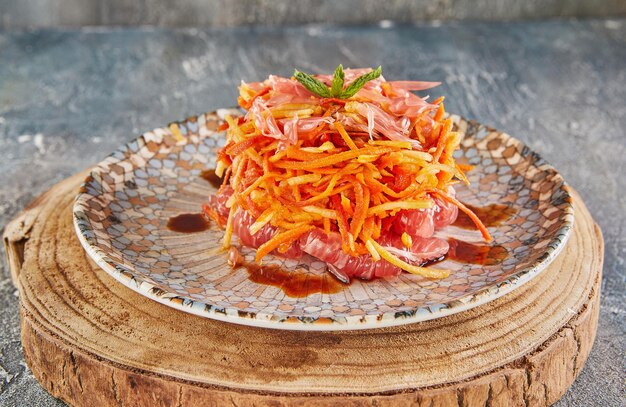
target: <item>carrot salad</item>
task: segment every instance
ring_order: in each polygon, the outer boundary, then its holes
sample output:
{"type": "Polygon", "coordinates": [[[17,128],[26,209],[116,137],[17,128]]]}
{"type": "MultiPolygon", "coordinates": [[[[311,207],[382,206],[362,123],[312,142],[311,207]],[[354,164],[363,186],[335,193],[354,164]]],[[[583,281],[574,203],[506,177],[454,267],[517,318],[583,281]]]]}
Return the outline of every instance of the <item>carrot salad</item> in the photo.
{"type": "MultiPolygon", "coordinates": [[[[386,81],[381,74],[381,69],[345,69],[339,66],[333,75],[308,75],[298,71],[290,78],[271,76],[263,82],[240,84],[238,104],[248,112],[242,117],[227,117],[222,130],[227,130],[227,143],[218,153],[216,174],[224,179],[222,189],[229,185],[234,191],[225,205],[231,210],[225,224],[224,247],[229,247],[233,234],[233,217],[238,208],[246,211],[256,219],[250,228],[252,234],[269,224],[277,229],[272,237],[256,249],[257,262],[271,252],[283,253],[302,236],[318,227],[326,233],[337,232],[341,235],[341,250],[352,257],[368,254],[376,261],[383,259],[407,272],[432,277],[444,277],[446,273],[407,263],[377,242],[390,222],[384,221],[404,210],[430,209],[435,197],[451,203],[471,217],[486,240],[491,240],[489,232],[476,216],[449,193],[449,187],[458,182],[469,182],[463,172],[469,168],[456,164],[453,154],[459,147],[462,137],[446,114],[442,96],[432,101],[411,92],[426,90],[438,86],[438,82],[386,81]]],[[[403,233],[402,241],[409,245],[411,237],[403,233]]]]}

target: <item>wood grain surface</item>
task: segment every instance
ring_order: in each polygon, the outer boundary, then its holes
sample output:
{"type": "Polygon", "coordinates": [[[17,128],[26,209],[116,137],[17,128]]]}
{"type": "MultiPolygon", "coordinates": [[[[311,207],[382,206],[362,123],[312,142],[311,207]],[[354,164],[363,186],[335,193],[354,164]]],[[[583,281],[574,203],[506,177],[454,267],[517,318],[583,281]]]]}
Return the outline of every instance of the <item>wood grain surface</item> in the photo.
{"type": "Polygon", "coordinates": [[[25,357],[35,376],[51,394],[77,406],[112,405],[122,406],[261,405],[386,405],[397,404],[470,406],[549,405],[559,399],[580,371],[590,351],[596,333],[603,252],[601,233],[575,192],[576,226],[563,252],[543,273],[522,287],[497,300],[465,312],[440,319],[405,326],[365,331],[329,332],[278,331],[234,325],[186,314],[142,297],[111,278],[88,259],[73,231],[71,205],[84,172],[65,180],[32,203],[20,216],[7,226],[4,238],[15,283],[20,293],[22,337],[25,357]]]}

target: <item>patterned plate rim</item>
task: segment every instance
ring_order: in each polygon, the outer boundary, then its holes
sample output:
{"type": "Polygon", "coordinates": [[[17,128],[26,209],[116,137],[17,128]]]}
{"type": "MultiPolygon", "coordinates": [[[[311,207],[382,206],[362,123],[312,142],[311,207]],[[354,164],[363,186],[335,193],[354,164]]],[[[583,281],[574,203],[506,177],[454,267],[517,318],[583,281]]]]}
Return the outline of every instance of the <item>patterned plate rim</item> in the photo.
{"type": "MultiPolygon", "coordinates": [[[[519,140],[503,132],[498,132],[502,138],[514,145],[528,148],[536,157],[535,166],[541,168],[543,172],[554,170],[553,182],[561,189],[568,204],[558,219],[561,224],[554,237],[546,246],[551,248],[532,264],[510,276],[501,282],[449,302],[434,305],[418,307],[411,311],[389,311],[378,315],[358,316],[343,320],[324,317],[323,322],[307,317],[279,317],[277,315],[245,313],[243,316],[237,308],[220,307],[174,294],[164,296],[164,290],[134,275],[131,271],[112,260],[98,247],[90,243],[87,235],[91,230],[79,221],[85,216],[85,192],[78,192],[73,207],[73,222],[76,233],[82,246],[93,261],[116,280],[141,295],[173,308],[195,315],[225,322],[270,329],[310,331],[337,331],[375,329],[403,325],[440,318],[462,312],[497,299],[520,287],[542,272],[559,254],[569,239],[574,222],[574,210],[571,199],[570,188],[560,173],[537,153],[531,150],[519,140]]],[[[95,166],[83,182],[80,189],[87,184],[93,176],[104,171],[103,167],[110,158],[126,149],[128,145],[144,138],[144,134],[120,147],[95,166]]],[[[451,115],[455,121],[462,120],[469,125],[482,127],[491,133],[497,130],[472,120],[468,120],[456,115],[451,115]]],[[[216,114],[222,118],[228,113],[241,112],[237,109],[220,109],[205,114],[216,114]]],[[[179,125],[185,123],[192,119],[198,120],[202,116],[191,116],[183,121],[171,123],[179,125]]],[[[169,127],[157,128],[152,132],[159,131],[170,132],[169,127]]]]}

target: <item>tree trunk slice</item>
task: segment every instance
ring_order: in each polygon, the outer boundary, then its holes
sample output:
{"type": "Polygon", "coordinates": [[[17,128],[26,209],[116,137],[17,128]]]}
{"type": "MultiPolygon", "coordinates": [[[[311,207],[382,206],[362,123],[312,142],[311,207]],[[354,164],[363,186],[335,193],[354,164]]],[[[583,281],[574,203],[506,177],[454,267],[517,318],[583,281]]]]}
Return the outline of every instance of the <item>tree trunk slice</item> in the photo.
{"type": "Polygon", "coordinates": [[[364,331],[324,332],[283,331],[234,325],[186,314],[146,298],[120,284],[90,261],[76,237],[72,223],[72,203],[84,173],[68,178],[35,200],[21,215],[7,226],[4,237],[12,275],[20,294],[22,339],[25,357],[37,380],[54,396],[76,406],[303,405],[360,405],[481,406],[550,405],[559,399],[574,380],[588,357],[597,328],[603,250],[602,235],[578,195],[574,193],[575,227],[565,249],[544,272],[520,288],[492,302],[452,316],[409,325],[364,331]]]}

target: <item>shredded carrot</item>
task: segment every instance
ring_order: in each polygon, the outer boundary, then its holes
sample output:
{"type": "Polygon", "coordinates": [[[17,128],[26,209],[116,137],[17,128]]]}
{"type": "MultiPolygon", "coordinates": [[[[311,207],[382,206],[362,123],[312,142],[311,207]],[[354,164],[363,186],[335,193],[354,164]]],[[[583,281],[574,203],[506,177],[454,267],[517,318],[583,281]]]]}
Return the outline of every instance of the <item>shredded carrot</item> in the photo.
{"type": "Polygon", "coordinates": [[[334,122],[334,126],[337,130],[350,149],[354,151],[358,150],[358,148],[350,136],[346,131],[344,127],[338,122],[334,122]]]}
{"type": "Polygon", "coordinates": [[[451,128],[452,123],[450,119],[449,119],[444,122],[443,127],[440,133],[436,151],[433,155],[433,161],[438,162],[445,149],[448,138],[449,131],[451,128]]]}
{"type": "Polygon", "coordinates": [[[342,238],[342,250],[346,252],[351,252],[349,238],[348,233],[348,224],[345,213],[341,204],[341,200],[338,195],[333,195],[331,198],[332,205],[333,205],[337,214],[337,225],[342,238]]]}
{"type": "Polygon", "coordinates": [[[272,251],[276,249],[282,244],[287,243],[291,243],[308,231],[309,231],[316,227],[312,225],[304,225],[288,230],[278,234],[268,241],[260,246],[257,250],[255,260],[258,262],[265,256],[272,251]]]}
{"type": "Polygon", "coordinates": [[[237,208],[236,204],[233,204],[230,209],[225,229],[225,232],[223,240],[223,248],[229,248],[231,243],[233,231],[233,219],[237,208]]]}
{"type": "Polygon", "coordinates": [[[435,194],[447,201],[455,205],[462,211],[467,214],[477,227],[486,241],[489,242],[493,240],[489,232],[478,216],[461,202],[445,193],[436,190],[435,194]]]}
{"type": "Polygon", "coordinates": [[[383,154],[394,150],[391,148],[386,148],[380,147],[372,150],[364,149],[360,149],[349,151],[347,151],[322,158],[303,163],[291,161],[283,161],[275,164],[277,167],[287,169],[297,169],[304,170],[324,167],[333,165],[353,159],[365,154],[383,154]]]}
{"type": "Polygon", "coordinates": [[[236,156],[240,154],[249,148],[255,145],[263,136],[255,136],[250,138],[249,138],[234,144],[230,145],[225,148],[224,152],[229,155],[236,156]]]}
{"type": "Polygon", "coordinates": [[[443,104],[444,103],[440,104],[435,114],[434,119],[436,121],[440,121],[443,117],[445,113],[445,109],[443,104]]]}
{"type": "MultiPolygon", "coordinates": [[[[234,191],[226,204],[230,210],[227,218],[206,205],[204,212],[225,228],[224,247],[228,247],[232,238],[234,212],[246,210],[255,218],[250,231],[253,235],[268,224],[277,230],[275,235],[257,249],[257,261],[274,251],[284,254],[297,239],[315,228],[341,236],[341,250],[353,256],[369,254],[375,261],[386,261],[408,272],[435,278],[444,276],[445,272],[411,265],[398,258],[376,241],[390,232],[389,219],[404,210],[417,210],[431,207],[435,196],[453,204],[470,217],[487,240],[492,239],[487,230],[474,213],[447,193],[449,187],[459,181],[469,183],[464,171],[471,170],[470,166],[457,164],[453,155],[459,146],[462,137],[453,127],[452,119],[447,117],[442,96],[431,103],[403,89],[425,85],[387,82],[381,76],[379,86],[367,87],[349,98],[303,96],[301,86],[293,79],[274,77],[266,82],[241,85],[238,102],[249,113],[241,117],[226,116],[224,123],[218,125],[218,131],[227,130],[225,146],[219,150],[215,173],[225,179],[218,193],[225,193],[228,185],[234,191]],[[395,110],[404,103],[402,111],[395,110]]],[[[410,248],[414,240],[405,232],[400,238],[404,247],[410,248]]],[[[178,135],[179,129],[174,126],[172,133],[178,135]]]]}
{"type": "Polygon", "coordinates": [[[323,220],[323,229],[326,235],[330,234],[331,230],[330,225],[330,218],[324,217],[323,220]]]}
{"type": "Polygon", "coordinates": [[[471,171],[474,167],[473,165],[465,164],[463,164],[457,163],[457,167],[463,172],[466,172],[471,171]]]}
{"type": "Polygon", "coordinates": [[[355,237],[359,236],[361,230],[365,222],[367,215],[369,207],[369,189],[364,189],[362,185],[358,182],[353,181],[353,191],[354,189],[356,203],[354,211],[354,215],[351,222],[350,227],[350,233],[355,237]]]}

